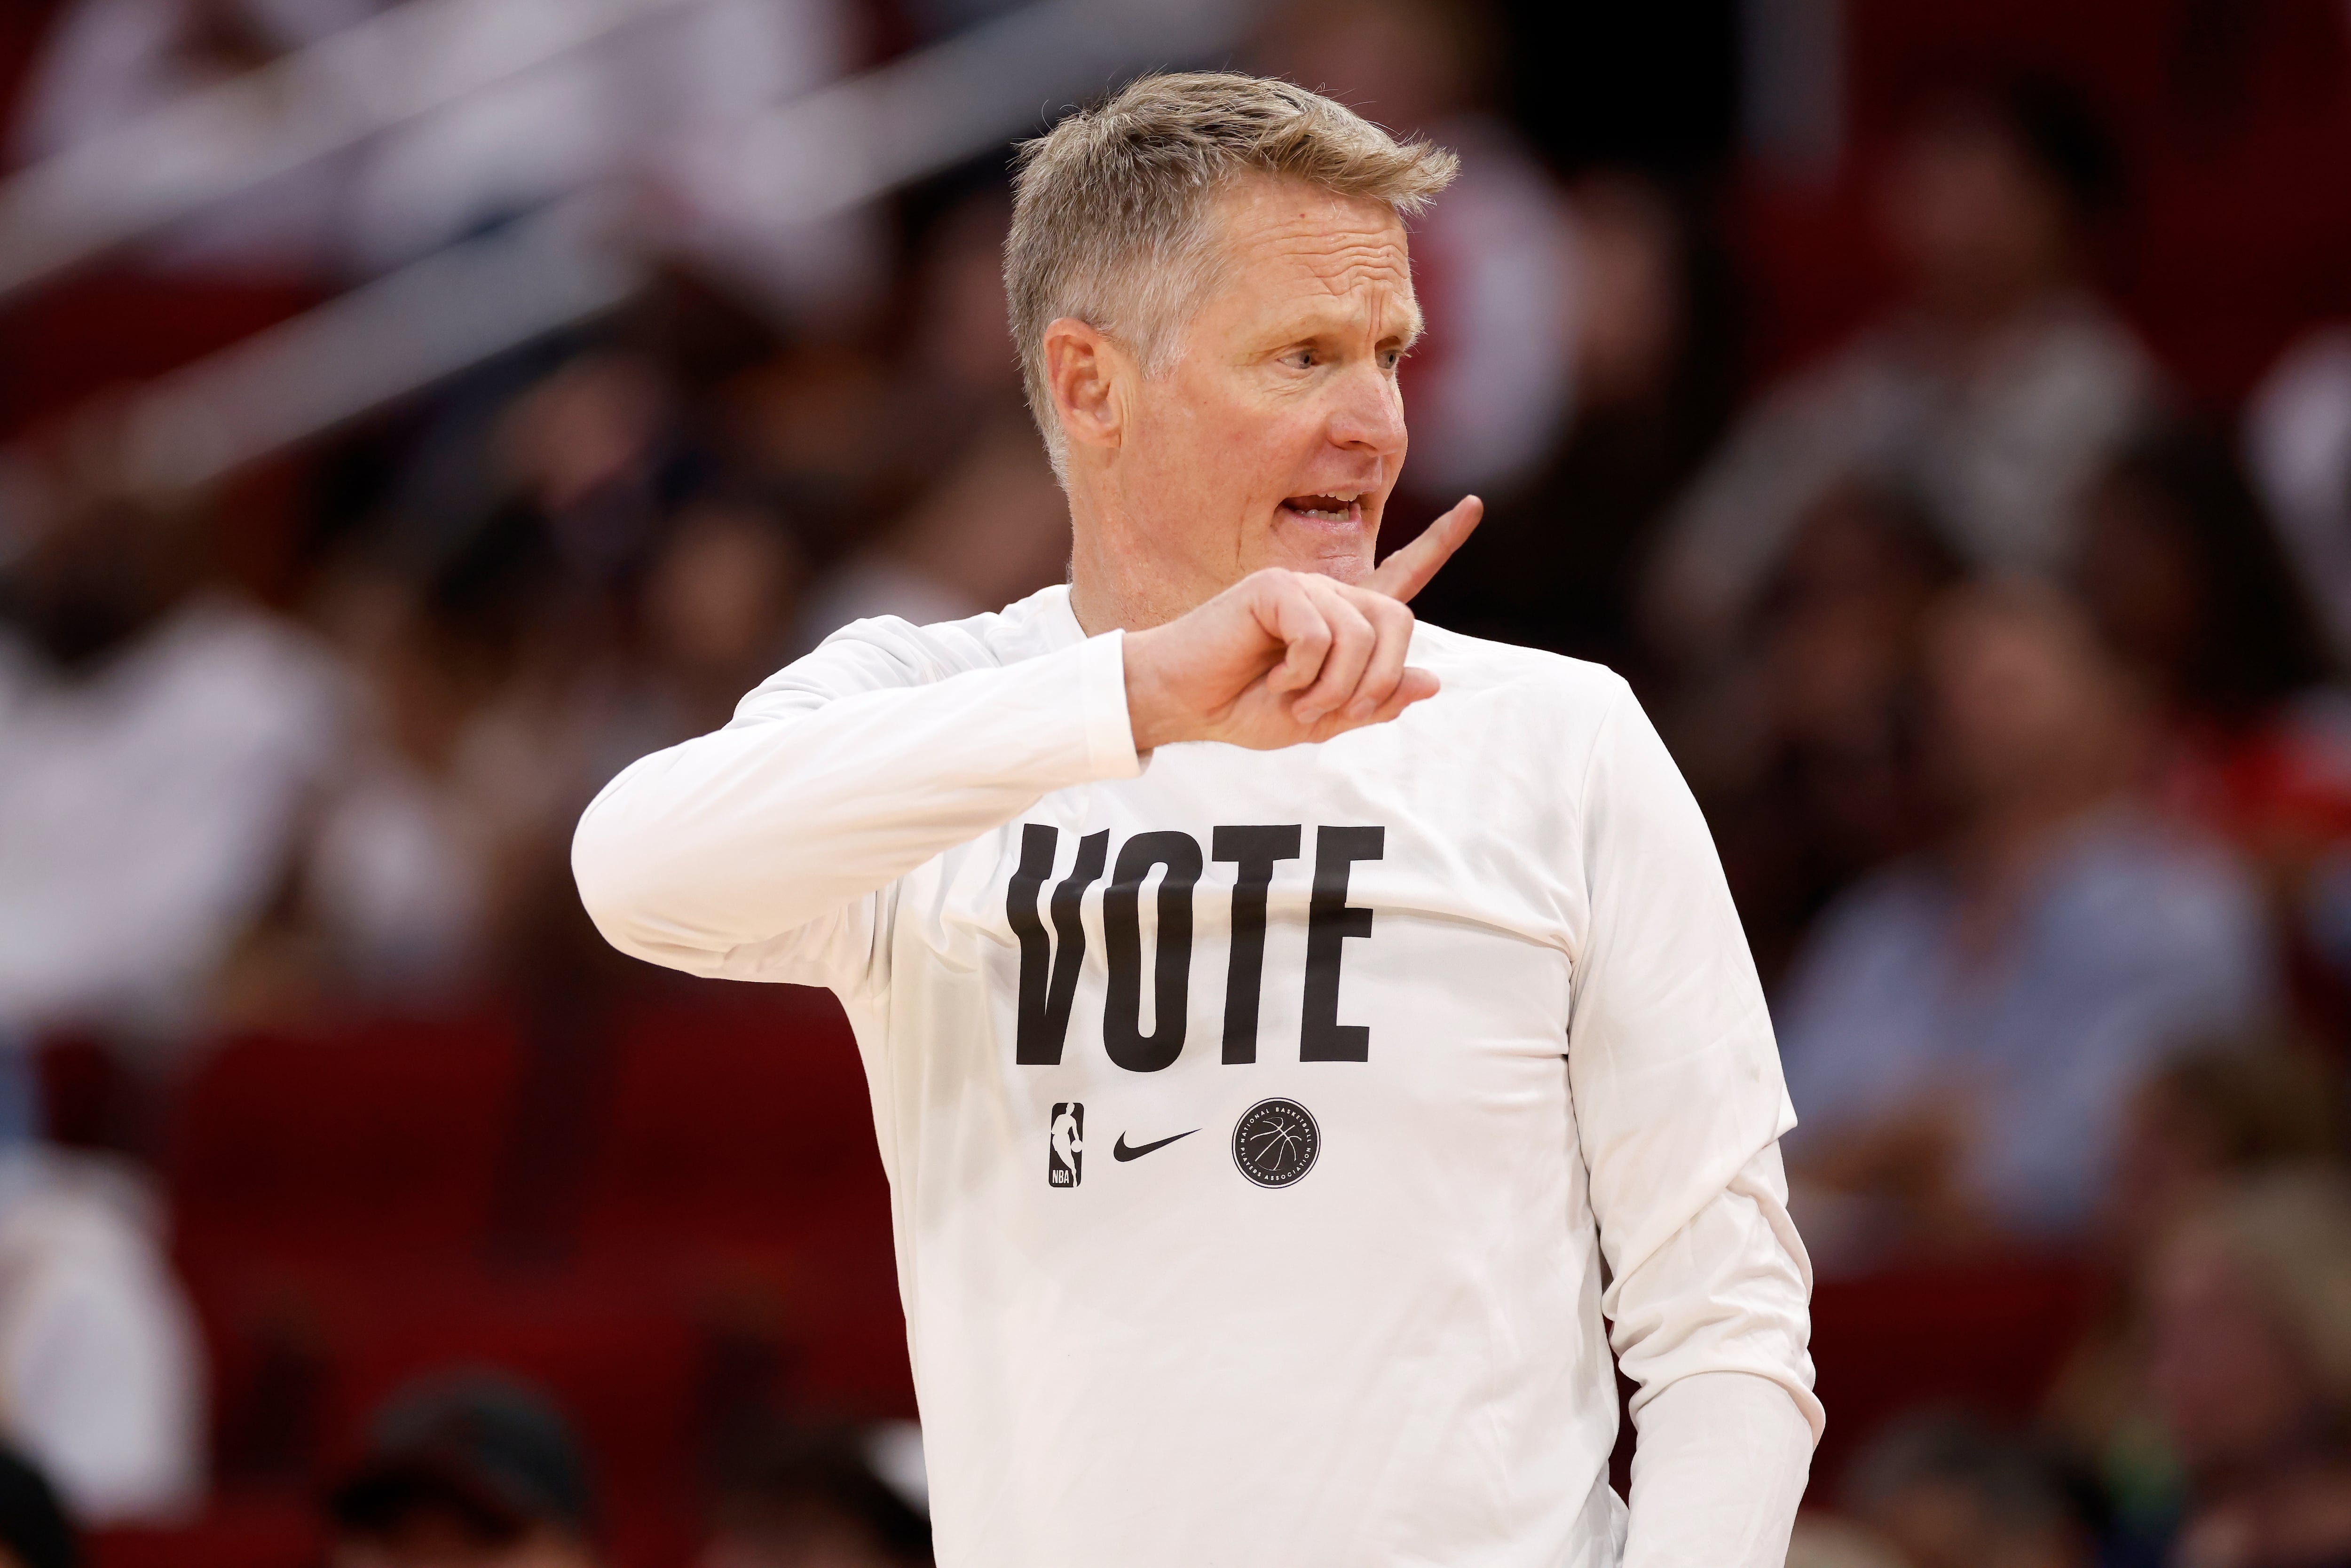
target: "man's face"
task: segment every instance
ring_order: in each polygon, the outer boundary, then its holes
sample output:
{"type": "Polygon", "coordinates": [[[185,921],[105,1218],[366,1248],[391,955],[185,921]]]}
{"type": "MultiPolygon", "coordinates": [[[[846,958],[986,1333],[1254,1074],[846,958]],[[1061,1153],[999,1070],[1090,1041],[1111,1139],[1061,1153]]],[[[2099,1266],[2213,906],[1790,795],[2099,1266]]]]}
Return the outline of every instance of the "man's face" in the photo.
{"type": "Polygon", "coordinates": [[[343,1534],[328,1552],[330,1568],[598,1568],[598,1557],[579,1537],[549,1524],[531,1524],[515,1532],[493,1534],[461,1511],[428,1505],[410,1509],[384,1530],[343,1534]]]}
{"type": "Polygon", "coordinates": [[[1180,356],[1163,374],[1134,382],[1103,518],[1115,549],[1153,579],[1162,597],[1194,604],[1261,567],[1285,567],[1355,581],[1371,569],[1381,517],[1405,454],[1406,439],[1396,368],[1419,329],[1403,225],[1384,204],[1334,195],[1301,183],[1255,176],[1219,197],[1214,215],[1221,240],[1215,281],[1179,336],[1180,356]]]}

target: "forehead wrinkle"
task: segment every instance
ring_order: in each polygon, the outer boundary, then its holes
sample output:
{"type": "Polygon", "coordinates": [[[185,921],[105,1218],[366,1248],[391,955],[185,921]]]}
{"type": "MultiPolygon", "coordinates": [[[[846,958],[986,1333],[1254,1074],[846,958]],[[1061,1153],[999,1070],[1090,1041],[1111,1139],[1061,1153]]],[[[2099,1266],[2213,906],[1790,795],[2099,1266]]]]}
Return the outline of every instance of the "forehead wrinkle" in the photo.
{"type": "Polygon", "coordinates": [[[1410,344],[1421,332],[1421,315],[1413,292],[1408,256],[1401,224],[1375,222],[1352,225],[1334,235],[1322,221],[1328,214],[1293,211],[1279,221],[1262,225],[1228,224],[1224,257],[1228,277],[1235,267],[1278,277],[1271,293],[1285,305],[1302,308],[1321,325],[1345,330],[1359,313],[1378,319],[1397,314],[1401,319],[1394,331],[1384,334],[1410,344]]]}
{"type": "Polygon", "coordinates": [[[1228,188],[1217,203],[1216,220],[1224,261],[1265,260],[1280,257],[1301,261],[1334,293],[1344,292],[1366,274],[1383,274],[1409,294],[1409,264],[1405,226],[1392,211],[1377,202],[1338,195],[1290,180],[1255,179],[1228,188]]]}

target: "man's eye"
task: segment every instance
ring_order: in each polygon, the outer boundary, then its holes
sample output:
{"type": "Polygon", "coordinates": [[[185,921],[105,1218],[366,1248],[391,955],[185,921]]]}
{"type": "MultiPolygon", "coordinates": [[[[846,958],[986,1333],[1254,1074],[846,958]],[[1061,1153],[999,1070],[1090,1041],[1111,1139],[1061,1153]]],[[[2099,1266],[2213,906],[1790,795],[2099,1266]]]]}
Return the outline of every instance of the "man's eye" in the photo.
{"type": "Polygon", "coordinates": [[[1292,350],[1284,356],[1283,362],[1300,370],[1311,369],[1318,361],[1313,350],[1301,348],[1292,350]]]}
{"type": "Polygon", "coordinates": [[[1397,370],[1406,356],[1405,351],[1400,349],[1394,349],[1382,351],[1381,360],[1384,367],[1391,371],[1397,370]]]}

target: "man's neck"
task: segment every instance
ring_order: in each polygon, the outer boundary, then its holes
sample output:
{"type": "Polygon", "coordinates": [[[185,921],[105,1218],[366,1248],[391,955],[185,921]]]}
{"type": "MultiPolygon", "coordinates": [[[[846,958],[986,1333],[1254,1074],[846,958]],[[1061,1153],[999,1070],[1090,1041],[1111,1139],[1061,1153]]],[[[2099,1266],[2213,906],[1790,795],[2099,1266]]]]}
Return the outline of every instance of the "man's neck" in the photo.
{"type": "Polygon", "coordinates": [[[1178,596],[1152,592],[1147,586],[1121,582],[1116,573],[1089,573],[1081,564],[1072,572],[1071,605],[1082,631],[1091,637],[1113,630],[1142,631],[1171,622],[1205,601],[1206,595],[1186,601],[1178,596]]]}
{"type": "Polygon", "coordinates": [[[1071,606],[1083,632],[1091,637],[1114,630],[1141,631],[1174,621],[1230,584],[1193,580],[1193,574],[1178,574],[1127,543],[1137,532],[1131,520],[1086,493],[1086,487],[1073,484],[1071,489],[1072,539],[1071,606]]]}

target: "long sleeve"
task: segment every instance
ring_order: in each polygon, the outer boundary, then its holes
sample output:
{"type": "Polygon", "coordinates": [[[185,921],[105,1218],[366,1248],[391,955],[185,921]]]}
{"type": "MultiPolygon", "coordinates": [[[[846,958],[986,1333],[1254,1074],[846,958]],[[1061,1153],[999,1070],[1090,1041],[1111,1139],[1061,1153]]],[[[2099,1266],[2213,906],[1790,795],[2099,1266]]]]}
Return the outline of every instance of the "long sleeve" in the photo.
{"type": "Polygon", "coordinates": [[[1781,1385],[1742,1373],[1719,1372],[1688,1375],[1657,1393],[1636,1417],[1637,1441],[1633,1468],[1631,1528],[1622,1568],[1781,1568],[1785,1562],[1792,1526],[1805,1489],[1815,1436],[1805,1417],[1781,1385]]]}
{"type": "MultiPolygon", "coordinates": [[[[1691,1379],[1713,1390],[1719,1373],[1767,1380],[1809,1439],[1823,1425],[1808,1354],[1810,1266],[1789,1218],[1777,1139],[1792,1124],[1765,1002],[1705,821],[1662,743],[1627,692],[1604,721],[1583,789],[1589,920],[1574,988],[1569,1041],[1571,1089],[1610,1282],[1604,1301],[1620,1365],[1639,1386],[1633,1404],[1644,1456],[1660,1433],[1684,1433],[1698,1423],[1682,1412],[1712,1397],[1677,1394],[1669,1415],[1649,1414],[1667,1394],[1691,1379]]],[[[1714,1521],[1708,1541],[1761,1542],[1785,1536],[1802,1477],[1784,1449],[1760,1447],[1739,1463],[1740,1476],[1708,1479],[1707,1465],[1661,1454],[1635,1494],[1628,1563],[1724,1568],[1765,1558],[1682,1551],[1694,1511],[1714,1521]]]]}
{"type": "Polygon", "coordinates": [[[853,985],[870,967],[879,929],[877,894],[923,862],[1011,819],[1052,790],[1139,772],[1124,697],[1122,636],[1115,632],[1014,664],[954,670],[945,645],[898,622],[865,622],[836,637],[749,695],[727,727],[639,760],[611,781],[584,812],[573,842],[573,867],[583,902],[601,932],[623,952],[700,975],[853,985]]]}

